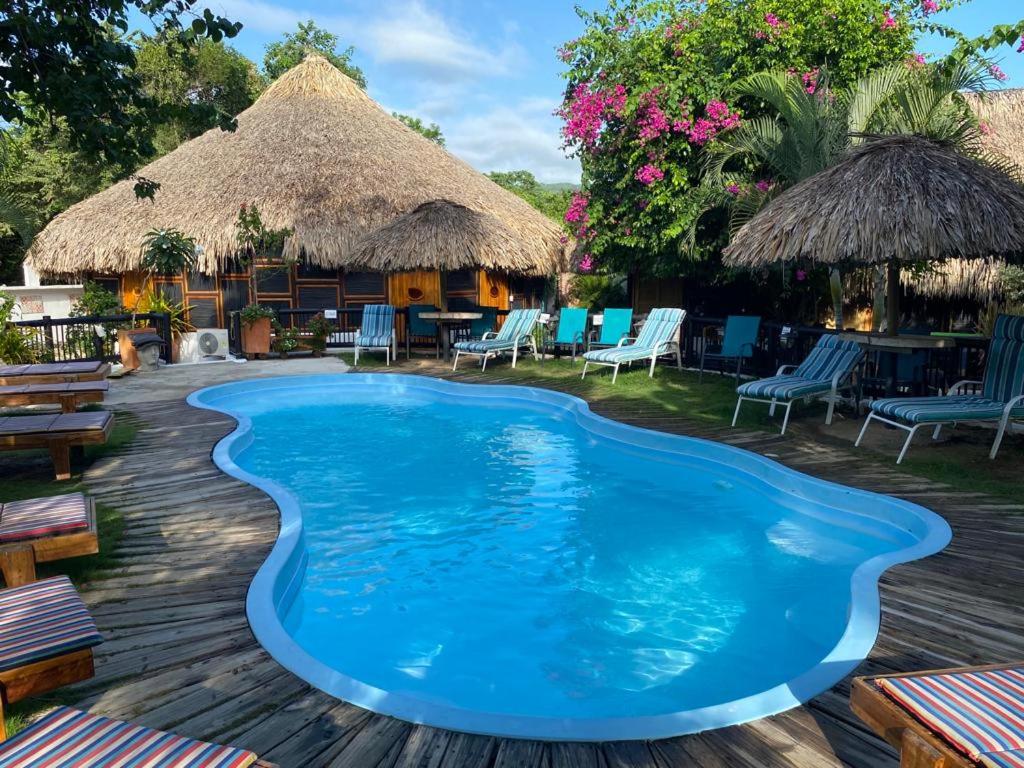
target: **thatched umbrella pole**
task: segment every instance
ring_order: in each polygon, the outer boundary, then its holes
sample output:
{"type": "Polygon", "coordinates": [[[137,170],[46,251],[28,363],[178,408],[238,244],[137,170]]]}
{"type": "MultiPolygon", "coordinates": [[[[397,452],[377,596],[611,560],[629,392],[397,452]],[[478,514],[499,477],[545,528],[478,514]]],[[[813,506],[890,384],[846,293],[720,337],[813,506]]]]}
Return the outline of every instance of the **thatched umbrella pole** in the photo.
{"type": "Polygon", "coordinates": [[[888,286],[887,307],[888,335],[898,336],[900,265],[918,262],[989,258],[1018,263],[1024,260],[1024,185],[1001,170],[959,153],[950,146],[918,136],[903,135],[870,139],[851,149],[839,163],[807,179],[779,195],[741,228],[724,251],[726,265],[762,268],[778,262],[812,261],[829,265],[886,265],[888,286]]]}

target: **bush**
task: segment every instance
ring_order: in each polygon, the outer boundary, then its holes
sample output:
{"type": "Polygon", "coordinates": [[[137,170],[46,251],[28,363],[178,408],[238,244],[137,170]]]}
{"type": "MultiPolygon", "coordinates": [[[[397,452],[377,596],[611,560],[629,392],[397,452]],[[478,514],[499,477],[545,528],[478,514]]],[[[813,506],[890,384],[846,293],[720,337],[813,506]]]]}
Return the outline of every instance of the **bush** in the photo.
{"type": "Polygon", "coordinates": [[[9,364],[21,364],[38,362],[39,356],[37,352],[33,347],[31,338],[26,329],[13,325],[13,317],[16,301],[14,297],[8,294],[0,293],[0,361],[9,364]]]}
{"type": "Polygon", "coordinates": [[[595,310],[599,310],[608,307],[622,307],[629,306],[629,300],[624,286],[620,277],[613,275],[584,275],[580,274],[573,277],[570,285],[568,297],[572,303],[595,310]]]}

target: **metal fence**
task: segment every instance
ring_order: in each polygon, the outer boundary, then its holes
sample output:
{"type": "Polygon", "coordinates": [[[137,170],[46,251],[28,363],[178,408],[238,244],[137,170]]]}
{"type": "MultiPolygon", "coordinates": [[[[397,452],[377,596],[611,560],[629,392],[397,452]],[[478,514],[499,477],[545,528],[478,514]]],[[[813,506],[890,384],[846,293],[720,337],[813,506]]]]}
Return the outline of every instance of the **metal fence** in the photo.
{"type": "Polygon", "coordinates": [[[32,347],[42,362],[62,362],[97,360],[116,363],[119,359],[116,343],[118,329],[152,327],[168,345],[172,342],[170,316],[163,313],[139,313],[65,318],[52,318],[46,315],[42,319],[15,321],[14,325],[24,329],[32,347]]]}

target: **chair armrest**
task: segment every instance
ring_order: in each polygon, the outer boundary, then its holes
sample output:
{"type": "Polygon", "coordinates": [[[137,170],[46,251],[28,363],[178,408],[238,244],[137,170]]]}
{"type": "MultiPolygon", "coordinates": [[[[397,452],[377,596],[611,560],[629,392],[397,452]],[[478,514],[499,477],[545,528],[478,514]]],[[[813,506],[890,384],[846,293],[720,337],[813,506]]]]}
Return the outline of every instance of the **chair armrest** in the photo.
{"type": "Polygon", "coordinates": [[[962,388],[965,388],[969,385],[983,385],[983,381],[971,380],[962,380],[952,385],[948,390],[946,394],[949,395],[957,394],[962,388]]]}
{"type": "Polygon", "coordinates": [[[587,336],[587,340],[591,343],[595,341],[599,338],[597,329],[592,329],[587,336]]]}
{"type": "Polygon", "coordinates": [[[486,340],[493,337],[497,337],[497,332],[491,331],[487,331],[482,334],[481,340],[486,340]]]}
{"type": "Polygon", "coordinates": [[[754,343],[750,342],[747,342],[742,344],[740,348],[741,352],[745,348],[749,347],[750,351],[750,356],[752,357],[754,353],[756,347],[754,343]]]}
{"type": "Polygon", "coordinates": [[[624,336],[621,338],[616,346],[620,347],[624,346],[627,342],[635,342],[637,339],[637,337],[632,337],[624,336]]]}
{"type": "Polygon", "coordinates": [[[776,376],[780,376],[785,374],[789,372],[789,370],[795,370],[800,366],[794,365],[783,365],[777,370],[776,376]]]}
{"type": "Polygon", "coordinates": [[[1004,418],[1008,420],[1012,411],[1016,408],[1024,404],[1024,393],[1011,399],[1004,408],[1004,418]]]}

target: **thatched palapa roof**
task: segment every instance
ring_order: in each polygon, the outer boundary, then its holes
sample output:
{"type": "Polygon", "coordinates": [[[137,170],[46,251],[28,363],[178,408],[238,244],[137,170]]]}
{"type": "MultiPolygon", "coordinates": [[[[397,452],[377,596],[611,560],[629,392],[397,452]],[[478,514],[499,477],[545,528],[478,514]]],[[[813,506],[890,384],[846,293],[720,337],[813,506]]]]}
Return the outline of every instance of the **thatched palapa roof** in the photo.
{"type": "Polygon", "coordinates": [[[845,265],[944,260],[950,258],[994,258],[1017,262],[1024,254],[1024,187],[1001,172],[938,143],[917,136],[891,136],[867,141],[850,151],[839,163],[785,191],[742,227],[725,250],[726,264],[759,268],[780,261],[802,260],[845,265]]]}
{"type": "Polygon", "coordinates": [[[562,265],[553,262],[549,255],[531,250],[512,230],[493,215],[479,212],[449,200],[437,200],[425,203],[365,237],[352,249],[351,263],[353,268],[387,272],[415,269],[452,271],[476,266],[497,270],[505,270],[535,274],[549,274],[562,265]],[[423,243],[433,243],[433,247],[425,248],[423,243]]]}
{"type": "MultiPolygon", "coordinates": [[[[28,258],[37,271],[52,274],[123,272],[139,267],[144,234],[155,228],[176,228],[195,238],[203,250],[199,268],[212,273],[237,251],[235,223],[240,204],[256,202],[268,227],[292,227],[295,233],[285,243],[285,256],[328,267],[350,265],[353,246],[365,236],[430,201],[444,199],[498,221],[519,248],[492,249],[489,255],[492,268],[518,269],[524,252],[531,255],[531,266],[560,263],[564,253],[560,228],[538,211],[385,112],[352,81],[321,56],[311,56],[274,82],[252,106],[239,115],[237,131],[209,130],[137,172],[161,185],[154,202],[136,199],[131,180],[122,181],[63,212],[38,234],[28,258]],[[501,260],[506,253],[514,256],[508,264],[501,260]]],[[[439,244],[422,241],[420,250],[429,250],[439,244]]]]}

